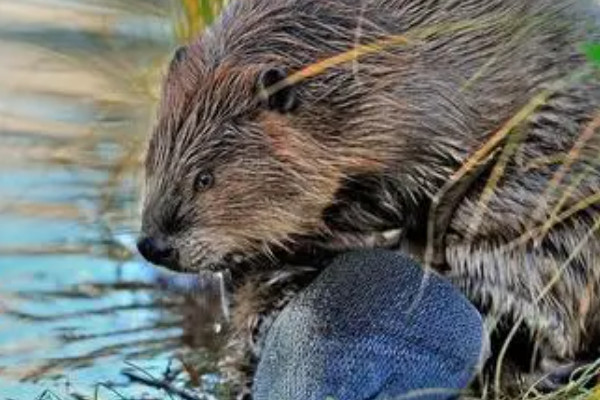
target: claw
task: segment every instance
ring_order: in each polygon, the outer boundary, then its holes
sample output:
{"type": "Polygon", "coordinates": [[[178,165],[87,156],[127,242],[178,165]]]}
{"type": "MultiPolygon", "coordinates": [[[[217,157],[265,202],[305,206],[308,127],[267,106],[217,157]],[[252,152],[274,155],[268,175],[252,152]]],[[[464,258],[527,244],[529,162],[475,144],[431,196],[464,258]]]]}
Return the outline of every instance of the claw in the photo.
{"type": "Polygon", "coordinates": [[[578,375],[580,375],[582,369],[589,363],[581,361],[568,361],[545,358],[540,361],[540,373],[542,377],[536,385],[536,389],[543,392],[551,392],[559,390],[567,385],[571,382],[578,379],[578,375]]]}
{"type": "Polygon", "coordinates": [[[248,388],[245,388],[241,393],[240,392],[236,398],[236,400],[252,400],[252,397],[248,388]]]}

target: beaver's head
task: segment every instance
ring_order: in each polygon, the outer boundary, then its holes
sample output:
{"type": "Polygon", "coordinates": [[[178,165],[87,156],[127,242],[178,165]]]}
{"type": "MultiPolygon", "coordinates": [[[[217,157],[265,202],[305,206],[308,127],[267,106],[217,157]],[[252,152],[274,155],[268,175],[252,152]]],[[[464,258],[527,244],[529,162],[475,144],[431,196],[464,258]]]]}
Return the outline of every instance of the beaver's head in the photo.
{"type": "MultiPolygon", "coordinates": [[[[295,86],[277,85],[289,74],[285,67],[263,63],[241,64],[226,60],[218,65],[203,64],[201,49],[193,47],[178,52],[171,66],[164,86],[157,124],[151,136],[145,165],[146,178],[142,233],[138,246],[141,254],[151,262],[182,271],[192,271],[223,266],[232,258],[252,256],[286,246],[296,237],[317,232],[323,228],[323,211],[331,205],[345,175],[344,158],[335,148],[335,139],[340,133],[325,131],[344,127],[342,119],[334,125],[330,119],[325,126],[315,112],[317,100],[311,98],[302,83],[295,86]],[[275,84],[280,90],[270,90],[275,84]]],[[[353,156],[348,162],[355,166],[361,163],[359,158],[353,156]]]]}

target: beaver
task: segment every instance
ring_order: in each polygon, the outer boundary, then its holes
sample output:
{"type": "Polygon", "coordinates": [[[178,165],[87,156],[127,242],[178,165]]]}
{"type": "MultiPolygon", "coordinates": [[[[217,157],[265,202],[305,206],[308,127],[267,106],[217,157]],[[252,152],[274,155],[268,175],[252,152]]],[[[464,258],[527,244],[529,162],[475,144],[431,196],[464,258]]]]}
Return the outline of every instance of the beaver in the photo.
{"type": "MultiPolygon", "coordinates": [[[[285,260],[313,248],[335,253],[358,247],[396,247],[449,277],[485,315],[525,327],[536,343],[543,365],[570,363],[596,351],[600,341],[600,241],[597,193],[600,187],[599,138],[600,84],[580,45],[597,40],[598,4],[590,0],[233,0],[212,26],[192,43],[177,50],[166,75],[155,128],[151,136],[145,161],[146,179],[139,252],[151,262],[184,272],[230,269],[237,274],[257,259],[285,260]]],[[[259,274],[245,286],[250,298],[261,292],[259,274]]],[[[267,275],[295,269],[288,261],[281,261],[267,275]]],[[[269,312],[268,302],[255,301],[263,311],[269,312]]],[[[283,273],[285,283],[297,275],[283,273]]]]}

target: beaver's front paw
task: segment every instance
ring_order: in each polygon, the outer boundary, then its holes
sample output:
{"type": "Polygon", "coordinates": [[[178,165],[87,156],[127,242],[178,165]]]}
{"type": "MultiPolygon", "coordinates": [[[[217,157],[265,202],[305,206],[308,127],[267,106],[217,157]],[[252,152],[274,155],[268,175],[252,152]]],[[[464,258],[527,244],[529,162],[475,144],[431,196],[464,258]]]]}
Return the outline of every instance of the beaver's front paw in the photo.
{"type": "Polygon", "coordinates": [[[539,366],[539,370],[527,379],[528,383],[538,391],[545,393],[553,392],[562,389],[572,381],[580,379],[585,372],[587,366],[592,367],[587,361],[577,360],[563,360],[546,357],[541,360],[539,366]]]}
{"type": "Polygon", "coordinates": [[[252,400],[251,388],[249,387],[244,387],[236,396],[236,400],[252,400]]]}

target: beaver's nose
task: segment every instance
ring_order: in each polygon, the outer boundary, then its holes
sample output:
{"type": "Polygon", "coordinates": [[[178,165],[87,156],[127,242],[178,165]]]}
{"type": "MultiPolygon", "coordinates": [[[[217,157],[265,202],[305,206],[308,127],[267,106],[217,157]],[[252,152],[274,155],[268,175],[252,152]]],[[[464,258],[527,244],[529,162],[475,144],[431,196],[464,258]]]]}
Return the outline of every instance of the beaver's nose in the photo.
{"type": "Polygon", "coordinates": [[[176,254],[175,249],[170,246],[165,240],[149,237],[143,237],[137,242],[137,247],[141,255],[150,262],[157,265],[169,266],[176,262],[176,254]]]}

